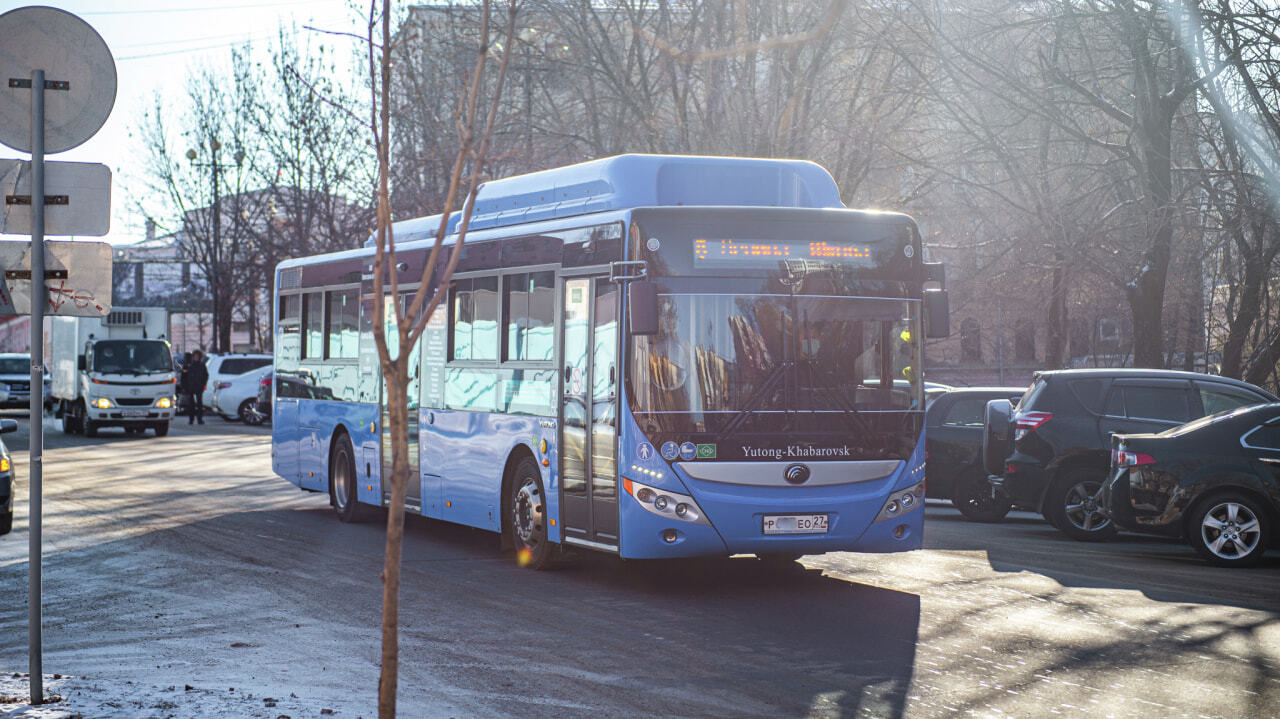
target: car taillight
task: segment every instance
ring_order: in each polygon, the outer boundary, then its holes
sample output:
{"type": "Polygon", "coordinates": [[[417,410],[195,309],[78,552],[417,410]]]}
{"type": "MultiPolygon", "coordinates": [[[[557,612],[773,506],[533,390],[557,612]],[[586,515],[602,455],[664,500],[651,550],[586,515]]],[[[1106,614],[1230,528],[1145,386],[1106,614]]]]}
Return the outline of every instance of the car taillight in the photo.
{"type": "Polygon", "coordinates": [[[259,385],[261,387],[269,387],[271,383],[272,379],[270,376],[261,379],[259,385]]]}
{"type": "Polygon", "coordinates": [[[1126,468],[1155,463],[1156,460],[1151,456],[1146,454],[1117,450],[1112,450],[1111,457],[1112,466],[1118,468],[1126,468]]]}
{"type": "Polygon", "coordinates": [[[231,387],[231,382],[221,381],[216,383],[215,389],[223,389],[231,387]]]}
{"type": "Polygon", "coordinates": [[[1042,412],[1030,411],[1028,412],[1020,412],[1015,417],[1015,428],[1014,441],[1020,441],[1031,432],[1037,429],[1045,423],[1053,418],[1053,414],[1048,412],[1042,412]]]}

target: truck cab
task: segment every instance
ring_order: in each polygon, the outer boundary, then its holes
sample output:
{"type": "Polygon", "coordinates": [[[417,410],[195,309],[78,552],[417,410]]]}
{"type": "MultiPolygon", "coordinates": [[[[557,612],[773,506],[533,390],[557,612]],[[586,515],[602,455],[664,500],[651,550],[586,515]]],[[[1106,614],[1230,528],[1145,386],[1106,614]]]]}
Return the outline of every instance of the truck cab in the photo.
{"type": "Polygon", "coordinates": [[[111,426],[122,427],[130,434],[140,434],[152,428],[158,437],[166,435],[175,410],[177,378],[172,362],[172,346],[164,339],[168,317],[163,310],[113,310],[107,318],[55,317],[53,337],[53,359],[54,371],[52,393],[64,432],[95,436],[99,428],[111,426]]]}

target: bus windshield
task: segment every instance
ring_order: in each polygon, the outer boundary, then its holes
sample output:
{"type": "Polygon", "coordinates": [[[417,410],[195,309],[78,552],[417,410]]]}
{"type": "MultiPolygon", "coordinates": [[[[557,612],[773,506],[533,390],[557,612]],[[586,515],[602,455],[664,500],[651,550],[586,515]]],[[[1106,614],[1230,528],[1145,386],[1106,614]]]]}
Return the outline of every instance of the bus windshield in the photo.
{"type": "Polygon", "coordinates": [[[92,371],[104,373],[146,374],[145,373],[172,372],[172,360],[167,343],[158,340],[105,340],[97,342],[93,345],[92,371]]]}
{"type": "Polygon", "coordinates": [[[732,427],[734,415],[755,413],[901,411],[921,408],[922,398],[912,330],[918,310],[914,302],[902,299],[820,296],[711,294],[670,294],[659,297],[660,329],[658,335],[633,337],[631,357],[632,409],[639,413],[676,413],[697,415],[695,422],[710,431],[732,427]]]}

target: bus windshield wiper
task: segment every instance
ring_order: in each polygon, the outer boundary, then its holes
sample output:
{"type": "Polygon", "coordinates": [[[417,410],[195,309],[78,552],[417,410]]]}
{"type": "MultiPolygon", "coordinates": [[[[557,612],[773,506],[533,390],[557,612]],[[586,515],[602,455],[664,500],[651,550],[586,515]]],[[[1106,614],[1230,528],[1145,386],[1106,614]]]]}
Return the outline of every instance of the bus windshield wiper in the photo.
{"type": "Polygon", "coordinates": [[[758,407],[783,379],[789,366],[794,366],[794,362],[785,359],[774,367],[761,385],[748,398],[743,407],[726,426],[720,441],[726,441],[738,432],[758,407]]]}

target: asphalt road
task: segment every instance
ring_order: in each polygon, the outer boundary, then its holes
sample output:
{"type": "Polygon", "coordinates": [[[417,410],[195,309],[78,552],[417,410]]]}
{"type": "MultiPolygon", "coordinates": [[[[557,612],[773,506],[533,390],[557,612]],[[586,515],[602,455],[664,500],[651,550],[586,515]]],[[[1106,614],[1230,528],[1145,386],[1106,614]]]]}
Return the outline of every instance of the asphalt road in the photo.
{"type": "MultiPolygon", "coordinates": [[[[1209,568],[1182,543],[1132,536],[1100,545],[1073,543],[1031,515],[1016,513],[1002,525],[969,524],[947,505],[928,505],[925,551],[899,555],[828,554],[779,571],[749,558],[683,562],[627,562],[590,554],[552,572],[518,570],[492,534],[410,517],[405,545],[400,706],[402,716],[922,716],[1019,716],[1214,717],[1275,716],[1280,706],[1280,551],[1255,570],[1209,568]]],[[[63,436],[51,421],[46,425],[44,605],[46,670],[132,681],[270,692],[283,688],[349,716],[375,714],[383,526],[339,524],[322,496],[301,492],[270,473],[269,430],[212,420],[202,427],[181,424],[165,439],[127,437],[113,429],[97,440],[63,436]]],[[[26,481],[14,533],[0,538],[0,672],[26,670],[26,481]]],[[[26,478],[26,417],[14,412],[21,432],[5,436],[21,477],[26,478]]]]}

